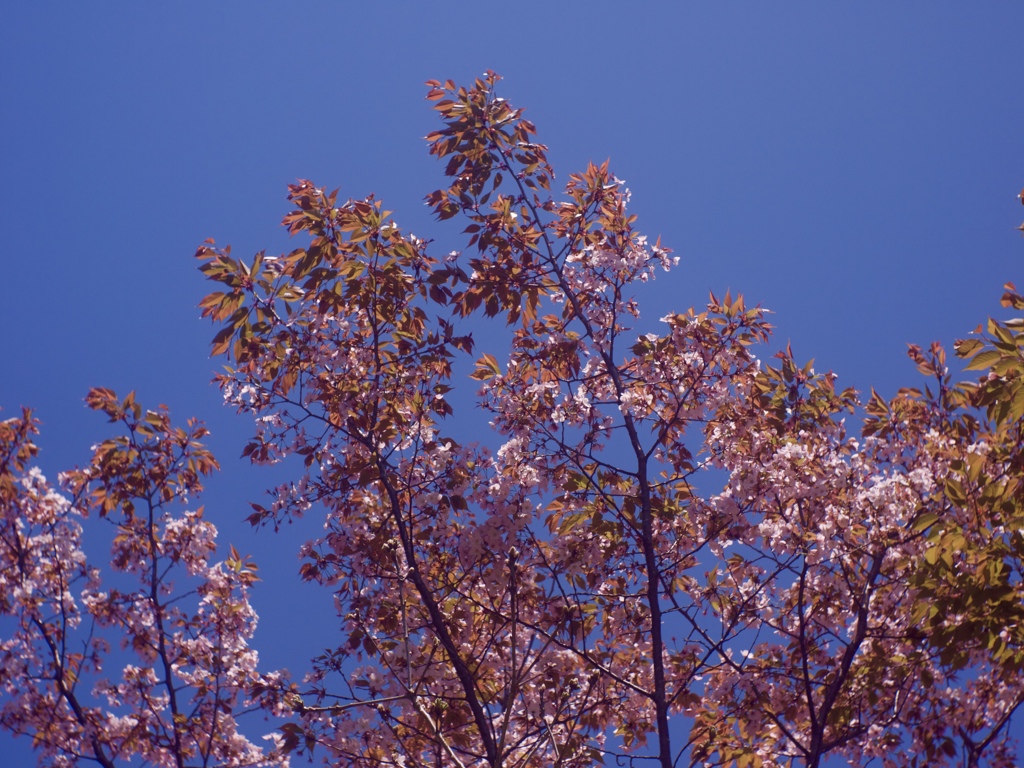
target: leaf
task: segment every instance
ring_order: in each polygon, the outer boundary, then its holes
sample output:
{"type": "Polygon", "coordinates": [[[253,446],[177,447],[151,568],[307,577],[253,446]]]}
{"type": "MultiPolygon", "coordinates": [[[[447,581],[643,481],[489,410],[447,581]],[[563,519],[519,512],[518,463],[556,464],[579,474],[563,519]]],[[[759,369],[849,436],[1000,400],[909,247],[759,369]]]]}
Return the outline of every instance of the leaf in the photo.
{"type": "Polygon", "coordinates": [[[1017,422],[1024,418],[1024,386],[1019,381],[1011,388],[1012,394],[1012,398],[1007,416],[1010,422],[1017,422]]]}
{"type": "Polygon", "coordinates": [[[918,516],[914,523],[913,528],[914,532],[923,532],[933,525],[940,517],[937,513],[931,512],[926,512],[918,516]]]}
{"type": "Polygon", "coordinates": [[[227,325],[220,330],[214,337],[211,343],[211,356],[218,356],[226,353],[229,348],[235,332],[235,327],[231,325],[227,325]]]}
{"type": "Polygon", "coordinates": [[[476,369],[469,377],[479,381],[486,381],[501,375],[500,367],[496,359],[491,354],[484,354],[476,363],[476,369]]]}
{"type": "Polygon", "coordinates": [[[954,344],[954,348],[957,355],[963,358],[967,358],[972,356],[980,350],[984,348],[984,342],[978,339],[967,339],[958,341],[954,344]]]}
{"type": "Polygon", "coordinates": [[[1001,352],[994,350],[988,350],[974,356],[972,360],[965,366],[965,370],[984,370],[989,368],[1002,357],[1001,352]]]}
{"type": "Polygon", "coordinates": [[[961,507],[966,504],[967,498],[962,485],[957,479],[950,477],[945,482],[945,492],[948,498],[955,504],[961,507]]]}

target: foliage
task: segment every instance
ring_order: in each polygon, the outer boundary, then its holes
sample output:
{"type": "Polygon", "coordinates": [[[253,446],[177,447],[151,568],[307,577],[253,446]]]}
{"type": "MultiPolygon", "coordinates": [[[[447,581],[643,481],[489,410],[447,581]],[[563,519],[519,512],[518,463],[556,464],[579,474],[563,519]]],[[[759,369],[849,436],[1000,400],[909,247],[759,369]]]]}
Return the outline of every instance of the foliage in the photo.
{"type": "Polygon", "coordinates": [[[14,630],[0,644],[0,681],[4,694],[0,725],[11,732],[31,735],[44,763],[60,766],[92,761],[109,768],[137,757],[152,765],[262,765],[265,753],[239,732],[233,712],[246,707],[252,687],[274,681],[255,672],[257,656],[248,646],[256,621],[246,597],[256,569],[233,551],[226,561],[211,565],[216,529],[204,519],[202,507],[177,513],[176,508],[201,491],[201,477],[217,469],[217,463],[200,442],[207,430],[192,420],[185,429],[172,427],[166,409],[143,411],[131,394],[119,401],[110,390],[93,389],[86,403],[122,425],[126,434],[95,445],[89,466],[61,476],[68,495],[59,494],[29,462],[37,450],[32,440],[38,428],[29,411],[0,424],[0,614],[15,618],[14,630]],[[82,548],[82,521],[91,514],[113,526],[110,560],[116,586],[104,587],[82,548]],[[118,639],[123,653],[131,658],[114,680],[103,676],[111,656],[110,637],[118,639]]]}
{"type": "MultiPolygon", "coordinates": [[[[252,510],[252,525],[274,527],[316,511],[324,531],[302,547],[301,578],[332,590],[340,634],[300,682],[257,670],[249,639],[255,617],[247,601],[255,568],[236,553],[212,566],[214,530],[198,511],[171,515],[216,465],[200,443],[203,427],[173,430],[165,411],[149,412],[98,389],[88,400],[128,432],[97,447],[89,468],[66,475],[64,497],[32,470],[31,415],[2,424],[3,613],[17,617],[18,631],[3,645],[4,727],[34,735],[46,762],[115,764],[134,755],[155,766],[281,764],[305,755],[332,765],[581,766],[624,760],[661,765],[818,766],[831,755],[857,765],[1013,765],[1008,723],[1022,702],[1024,513],[1021,506],[1024,320],[990,321],[986,334],[955,346],[981,381],[954,385],[939,345],[910,355],[935,384],[868,399],[859,436],[846,427],[862,406],[856,394],[784,351],[768,366],[754,354],[771,332],[763,311],[730,294],[661,319],[661,333],[640,331],[638,289],[677,260],[635,230],[626,188],[604,164],[570,176],[560,199],[549,192],[554,174],[529,120],[494,92],[498,77],[491,72],[468,88],[432,81],[428,95],[443,124],[426,138],[451,183],[426,197],[438,220],[465,218],[468,253],[431,257],[427,242],[401,230],[375,198],[345,201],[305,180],[290,187],[285,227],[309,243],[277,258],[259,252],[249,265],[208,240],[198,251],[201,271],[219,286],[200,306],[219,327],[212,348],[231,364],[216,380],[227,402],[256,419],[245,455],[260,465],[282,462],[296,474],[252,510]],[[453,415],[466,396],[453,377],[475,341],[461,328],[479,317],[504,319],[512,335],[507,357],[481,353],[471,374],[498,446],[465,442],[453,415]],[[135,591],[102,591],[79,546],[80,517],[90,512],[116,524],[112,568],[139,580],[135,591]],[[108,648],[90,626],[115,632],[139,660],[116,685],[101,680],[89,705],[78,679],[99,670],[108,648]],[[239,735],[234,716],[252,703],[287,719],[264,752],[239,735]],[[83,653],[69,651],[72,631],[84,635],[83,653]],[[176,571],[191,590],[177,591],[169,576],[176,571]]],[[[1008,285],[1003,304],[1020,311],[1024,300],[1008,285]]]]}

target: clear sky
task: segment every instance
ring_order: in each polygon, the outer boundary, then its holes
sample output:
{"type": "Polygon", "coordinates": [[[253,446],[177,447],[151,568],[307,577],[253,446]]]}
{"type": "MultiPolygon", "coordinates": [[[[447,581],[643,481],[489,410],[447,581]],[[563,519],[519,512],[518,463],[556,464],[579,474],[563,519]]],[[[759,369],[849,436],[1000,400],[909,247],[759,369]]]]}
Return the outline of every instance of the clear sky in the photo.
{"type": "Polygon", "coordinates": [[[650,321],[730,288],[773,310],[778,341],[863,391],[872,385],[887,395],[919,378],[905,356],[906,342],[952,341],[995,313],[1003,282],[1023,283],[1020,190],[1024,183],[1024,5],[1007,1],[973,4],[929,1],[842,3],[527,2],[510,3],[177,2],[173,3],[4,3],[0,11],[0,400],[6,418],[29,404],[43,421],[41,466],[48,475],[83,461],[108,426],[81,402],[89,386],[137,391],[142,404],[166,403],[177,417],[205,418],[226,471],[208,485],[207,510],[227,541],[256,555],[266,580],[255,600],[263,621],[258,643],[265,660],[293,667],[331,641],[310,630],[306,612],[331,612],[326,596],[295,585],[296,557],[267,532],[254,536],[241,521],[267,481],[236,461],[250,426],[223,407],[209,380],[220,364],[207,356],[212,327],[198,319],[197,301],[208,291],[190,256],[206,237],[233,244],[236,255],[291,250],[279,220],[287,210],[284,185],[302,177],[356,198],[375,191],[404,228],[437,240],[439,251],[458,246],[458,227],[431,222],[421,198],[443,182],[422,138],[437,122],[424,97],[429,78],[467,81],[490,67],[505,76],[501,93],[535,120],[559,177],[606,158],[631,188],[640,228],[681,256],[680,268],[656,281],[642,308],[650,321]]]}

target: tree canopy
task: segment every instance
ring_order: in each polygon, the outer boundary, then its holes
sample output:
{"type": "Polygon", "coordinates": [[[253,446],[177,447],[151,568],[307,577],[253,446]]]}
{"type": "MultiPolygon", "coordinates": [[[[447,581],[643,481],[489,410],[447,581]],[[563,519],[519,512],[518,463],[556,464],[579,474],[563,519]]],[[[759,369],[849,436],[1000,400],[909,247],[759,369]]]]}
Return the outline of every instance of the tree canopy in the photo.
{"type": "Polygon", "coordinates": [[[464,221],[465,250],[438,256],[429,241],[399,229],[378,199],[347,200],[307,180],[290,185],[284,226],[304,243],[288,254],[241,259],[209,240],[195,254],[214,290],[200,304],[217,327],[211,351],[229,364],[216,380],[228,405],[253,417],[254,433],[243,454],[256,464],[283,464],[292,474],[248,518],[255,527],[316,515],[322,532],[302,546],[301,577],[331,591],[337,611],[337,636],[297,677],[260,667],[253,641],[256,565],[233,549],[217,561],[214,527],[195,500],[216,464],[197,421],[175,428],[163,406],[150,410],[105,388],[91,390],[86,403],[118,425],[118,434],[94,447],[90,463],[50,484],[32,465],[37,426],[29,410],[0,423],[0,614],[9,618],[0,641],[0,728],[32,737],[44,765],[251,766],[321,761],[329,765],[498,767],[624,765],[749,767],[834,764],[1014,766],[1010,722],[1024,699],[1024,495],[1024,298],[1008,283],[1002,301],[1014,317],[990,321],[952,347],[964,373],[951,371],[942,345],[908,350],[925,381],[888,399],[873,391],[865,398],[786,350],[767,361],[757,357],[772,333],[765,311],[728,292],[654,322],[641,317],[638,288],[677,266],[668,248],[636,231],[627,189],[605,162],[570,175],[560,193],[534,125],[495,91],[499,76],[489,72],[468,87],[431,80],[428,94],[442,125],[426,137],[449,182],[425,198],[438,219],[464,221]],[[488,320],[508,326],[508,350],[479,350],[470,329],[488,320]],[[109,554],[84,551],[83,525],[112,525],[109,554]],[[475,359],[469,387],[458,372],[475,359]],[[482,413],[477,433],[464,426],[482,413]]]}

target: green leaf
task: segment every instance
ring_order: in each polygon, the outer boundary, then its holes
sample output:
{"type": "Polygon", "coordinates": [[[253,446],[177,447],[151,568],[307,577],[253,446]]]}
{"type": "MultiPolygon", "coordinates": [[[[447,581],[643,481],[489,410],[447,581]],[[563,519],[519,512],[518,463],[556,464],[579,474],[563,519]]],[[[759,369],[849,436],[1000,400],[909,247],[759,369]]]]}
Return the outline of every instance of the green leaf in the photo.
{"type": "Polygon", "coordinates": [[[954,346],[956,353],[959,357],[966,358],[972,357],[977,352],[984,347],[984,342],[978,339],[967,339],[957,341],[954,346]]]}
{"type": "Polygon", "coordinates": [[[955,504],[959,506],[966,504],[967,498],[962,485],[957,479],[950,477],[945,481],[945,492],[948,498],[955,504]]]}
{"type": "Polygon", "coordinates": [[[987,369],[1000,359],[1001,353],[995,350],[989,350],[980,353],[975,356],[965,368],[965,370],[983,370],[987,369]]]}

